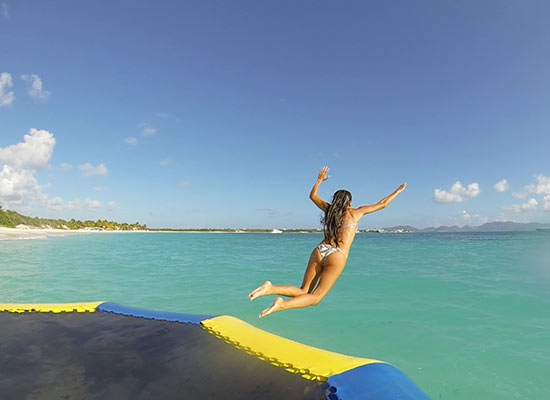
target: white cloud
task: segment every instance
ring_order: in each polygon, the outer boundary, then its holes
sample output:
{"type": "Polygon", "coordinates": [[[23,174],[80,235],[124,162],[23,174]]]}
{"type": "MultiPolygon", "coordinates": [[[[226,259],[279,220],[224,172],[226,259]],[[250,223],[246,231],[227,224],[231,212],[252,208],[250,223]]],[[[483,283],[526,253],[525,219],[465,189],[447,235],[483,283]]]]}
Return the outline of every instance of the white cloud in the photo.
{"type": "Polygon", "coordinates": [[[86,199],[84,203],[84,206],[88,209],[94,211],[101,207],[101,203],[100,202],[96,200],[86,199]]]}
{"type": "Polygon", "coordinates": [[[44,202],[46,206],[49,210],[56,211],[75,210],[79,210],[85,208],[94,211],[101,206],[100,202],[96,200],[86,199],[83,204],[79,199],[75,199],[70,201],[65,202],[61,197],[55,197],[51,199],[46,199],[44,202]]]}
{"type": "Polygon", "coordinates": [[[10,105],[14,99],[14,95],[12,91],[7,91],[13,84],[11,74],[5,72],[0,74],[0,107],[10,105]]]}
{"type": "Polygon", "coordinates": [[[17,144],[2,148],[0,148],[0,166],[2,166],[0,174],[0,200],[9,205],[20,205],[26,202],[35,201],[42,201],[45,197],[41,192],[41,187],[34,176],[37,171],[47,168],[55,145],[55,139],[52,134],[44,130],[31,129],[28,134],[24,135],[24,141],[17,144]]]}
{"type": "Polygon", "coordinates": [[[43,169],[47,167],[55,145],[55,139],[51,133],[45,130],[37,130],[33,128],[24,137],[24,142],[4,148],[0,148],[0,162],[20,169],[33,170],[43,169]]]}
{"type": "Polygon", "coordinates": [[[494,185],[495,190],[499,192],[505,192],[509,190],[509,184],[506,179],[502,179],[494,185]]]}
{"type": "Polygon", "coordinates": [[[47,201],[47,205],[46,205],[48,209],[56,211],[61,211],[63,210],[65,205],[63,201],[60,197],[54,197],[54,198],[47,201]]]}
{"type": "Polygon", "coordinates": [[[544,199],[544,206],[543,206],[545,211],[550,211],[550,195],[545,195],[543,199],[544,199]]]}
{"type": "Polygon", "coordinates": [[[524,190],[529,193],[533,194],[550,195],[550,176],[545,176],[541,174],[536,177],[536,184],[533,184],[525,186],[524,190]]]}
{"type": "Polygon", "coordinates": [[[35,171],[27,170],[22,170],[6,165],[5,164],[0,172],[0,200],[6,203],[21,204],[28,198],[36,198],[40,192],[40,187],[34,176],[35,171]]]}
{"type": "Polygon", "coordinates": [[[113,201],[109,201],[108,204],[108,209],[111,210],[115,209],[116,207],[116,203],[113,201]]]}
{"type": "Polygon", "coordinates": [[[457,181],[450,189],[449,191],[439,189],[435,189],[434,194],[434,201],[441,203],[453,203],[462,202],[469,198],[473,198],[479,195],[480,191],[479,184],[477,183],[472,183],[464,187],[460,181],[457,181]]]}
{"type": "Polygon", "coordinates": [[[151,136],[155,136],[157,132],[157,129],[149,126],[145,126],[142,132],[143,136],[147,137],[151,136]]]}
{"type": "Polygon", "coordinates": [[[129,137],[125,138],[125,143],[131,145],[136,145],[137,143],[137,138],[133,137],[129,137]]]}
{"type": "Polygon", "coordinates": [[[68,201],[65,206],[66,209],[71,210],[77,210],[81,208],[82,206],[82,205],[79,199],[73,199],[75,200],[68,201]]]}
{"type": "Polygon", "coordinates": [[[64,162],[60,165],[61,169],[68,170],[72,169],[73,168],[72,164],[64,162]]]}
{"type": "Polygon", "coordinates": [[[9,19],[10,17],[9,11],[7,3],[3,2],[0,5],[0,10],[2,15],[5,19],[9,19]]]}
{"type": "MultiPolygon", "coordinates": [[[[102,206],[98,200],[86,199],[83,203],[78,199],[65,202],[61,197],[48,198],[42,191],[47,185],[40,185],[34,175],[39,171],[48,168],[56,141],[52,133],[44,130],[31,129],[22,142],[9,146],[0,149],[0,203],[10,208],[28,209],[31,213],[33,209],[28,205],[38,205],[54,211],[73,210],[84,208],[95,210],[102,206]]],[[[107,168],[102,164],[94,168],[90,163],[81,166],[86,173],[107,174],[107,168]]],[[[73,168],[70,164],[64,163],[61,168],[73,168]]]]}
{"type": "Polygon", "coordinates": [[[537,207],[538,203],[536,199],[532,198],[530,198],[527,202],[520,204],[514,204],[509,206],[505,206],[504,209],[512,211],[518,213],[523,213],[533,211],[535,211],[537,207]]]}
{"type": "Polygon", "coordinates": [[[519,199],[523,199],[527,197],[527,193],[523,192],[516,192],[512,193],[513,196],[519,199]]]}
{"type": "Polygon", "coordinates": [[[84,176],[93,176],[98,175],[103,176],[107,175],[108,171],[106,166],[104,165],[106,164],[99,164],[99,165],[95,167],[91,164],[90,163],[86,163],[84,164],[78,165],[78,169],[84,172],[84,176]]]}
{"type": "Polygon", "coordinates": [[[89,210],[94,211],[101,207],[101,203],[97,200],[87,199],[82,203],[79,199],[75,199],[70,201],[65,202],[61,197],[55,197],[51,199],[44,198],[43,204],[50,210],[55,211],[78,210],[85,208],[89,210]]]}
{"type": "Polygon", "coordinates": [[[489,219],[486,217],[480,216],[479,214],[471,213],[465,210],[463,210],[461,216],[463,221],[469,224],[480,225],[486,223],[489,219]]]}
{"type": "Polygon", "coordinates": [[[30,85],[28,89],[28,92],[31,97],[41,100],[45,100],[49,97],[50,93],[43,88],[43,84],[41,79],[38,75],[34,74],[25,74],[20,77],[23,81],[27,81],[30,85]]]}
{"type": "Polygon", "coordinates": [[[107,188],[105,187],[100,186],[96,186],[92,188],[94,189],[93,190],[97,192],[102,192],[107,190],[107,188]]]}
{"type": "Polygon", "coordinates": [[[160,163],[161,166],[167,166],[173,163],[173,161],[169,156],[168,158],[161,160],[160,163]]]}

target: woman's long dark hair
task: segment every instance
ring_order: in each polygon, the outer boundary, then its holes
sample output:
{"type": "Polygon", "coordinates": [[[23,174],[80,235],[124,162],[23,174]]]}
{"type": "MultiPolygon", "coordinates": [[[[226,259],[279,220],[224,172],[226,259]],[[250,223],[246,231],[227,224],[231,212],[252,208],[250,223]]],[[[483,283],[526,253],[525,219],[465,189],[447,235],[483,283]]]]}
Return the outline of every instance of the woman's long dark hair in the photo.
{"type": "Polygon", "coordinates": [[[339,190],[334,193],[332,202],[327,209],[324,216],[321,221],[324,225],[324,229],[325,241],[329,243],[333,243],[337,246],[339,246],[339,234],[343,218],[348,206],[352,199],[351,193],[346,190],[339,190]]]}

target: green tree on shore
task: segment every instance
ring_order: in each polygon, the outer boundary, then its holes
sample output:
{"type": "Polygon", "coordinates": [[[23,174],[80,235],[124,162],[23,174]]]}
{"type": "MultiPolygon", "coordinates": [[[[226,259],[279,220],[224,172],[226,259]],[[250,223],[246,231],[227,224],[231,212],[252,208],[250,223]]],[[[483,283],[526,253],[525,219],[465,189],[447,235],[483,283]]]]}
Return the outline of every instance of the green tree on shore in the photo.
{"type": "Polygon", "coordinates": [[[23,225],[40,228],[67,229],[73,230],[89,228],[89,229],[116,230],[147,230],[147,226],[138,222],[133,224],[121,223],[105,220],[96,220],[98,221],[87,220],[83,222],[79,220],[72,219],[68,221],[61,219],[44,219],[36,217],[29,217],[10,210],[5,210],[0,204],[0,226],[14,228],[19,225],[23,225]]]}

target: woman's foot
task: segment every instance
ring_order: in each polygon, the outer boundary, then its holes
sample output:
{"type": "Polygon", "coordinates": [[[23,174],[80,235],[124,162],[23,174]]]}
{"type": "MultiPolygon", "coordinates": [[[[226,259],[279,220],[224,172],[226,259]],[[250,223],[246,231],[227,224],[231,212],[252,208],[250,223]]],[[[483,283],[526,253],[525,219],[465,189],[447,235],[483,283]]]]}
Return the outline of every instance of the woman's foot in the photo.
{"type": "Polygon", "coordinates": [[[269,295],[272,285],[270,281],[266,281],[266,282],[256,289],[249,294],[249,297],[250,301],[262,296],[269,295]]]}
{"type": "Polygon", "coordinates": [[[281,297],[277,297],[272,305],[260,313],[259,318],[262,318],[268,315],[276,312],[281,310],[281,305],[284,301],[281,297]]]}

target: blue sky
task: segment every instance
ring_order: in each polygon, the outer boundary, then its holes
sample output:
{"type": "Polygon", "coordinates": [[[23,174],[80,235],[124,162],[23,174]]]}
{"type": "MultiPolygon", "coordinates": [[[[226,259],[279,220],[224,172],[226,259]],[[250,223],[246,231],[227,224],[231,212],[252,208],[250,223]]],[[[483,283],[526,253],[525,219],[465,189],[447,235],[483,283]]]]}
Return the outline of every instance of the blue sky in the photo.
{"type": "Polygon", "coordinates": [[[43,217],[139,221],[153,227],[192,227],[273,228],[318,227],[320,213],[307,198],[320,166],[329,165],[331,178],[321,186],[320,195],[328,200],[339,187],[352,190],[355,205],[375,203],[405,181],[409,186],[387,209],[366,217],[359,226],[365,228],[409,224],[417,227],[474,224],[498,220],[550,222],[550,20],[550,3],[543,1],[343,1],[192,1],[0,1],[0,202],[4,207],[43,217]]]}

